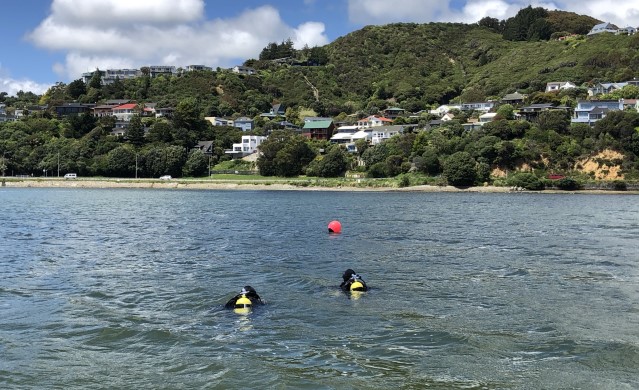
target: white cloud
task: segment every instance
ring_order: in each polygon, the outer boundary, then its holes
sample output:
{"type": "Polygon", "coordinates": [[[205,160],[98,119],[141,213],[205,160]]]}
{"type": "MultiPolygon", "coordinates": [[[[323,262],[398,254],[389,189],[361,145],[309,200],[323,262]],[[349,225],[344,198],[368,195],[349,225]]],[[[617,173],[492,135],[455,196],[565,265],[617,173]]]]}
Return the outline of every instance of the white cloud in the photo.
{"type": "Polygon", "coordinates": [[[67,53],[64,64],[55,64],[53,68],[60,76],[75,80],[81,73],[100,68],[135,68],[146,65],[168,65],[183,66],[193,64],[227,67],[249,58],[256,58],[264,47],[270,42],[279,42],[291,37],[296,47],[322,45],[328,43],[323,22],[306,22],[295,28],[283,22],[277,10],[271,6],[248,9],[233,18],[203,19],[204,0],[139,0],[124,2],[120,0],[102,0],[98,2],[82,0],[54,0],[50,14],[27,38],[38,46],[67,53]]]}
{"type": "Polygon", "coordinates": [[[486,16],[502,19],[514,16],[520,9],[529,6],[562,10],[590,16],[605,21],[609,21],[621,26],[639,26],[639,3],[635,0],[616,0],[612,7],[610,0],[551,0],[547,1],[511,0],[464,0],[460,6],[450,0],[348,0],[349,18],[351,22],[361,25],[390,23],[397,22],[415,22],[419,23],[434,22],[456,22],[473,23],[486,16]]]}
{"type": "Polygon", "coordinates": [[[6,92],[10,96],[15,96],[18,91],[32,92],[36,94],[41,94],[45,92],[51,85],[38,83],[31,80],[25,79],[18,80],[11,77],[9,73],[4,69],[0,63],[0,92],[6,92]]]}

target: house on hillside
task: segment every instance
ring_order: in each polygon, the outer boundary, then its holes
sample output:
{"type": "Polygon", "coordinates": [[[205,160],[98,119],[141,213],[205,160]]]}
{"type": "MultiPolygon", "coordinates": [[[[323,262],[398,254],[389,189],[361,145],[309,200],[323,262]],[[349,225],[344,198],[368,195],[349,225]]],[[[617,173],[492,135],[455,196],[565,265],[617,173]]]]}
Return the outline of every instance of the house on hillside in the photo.
{"type": "Polygon", "coordinates": [[[489,122],[492,122],[495,118],[497,114],[498,113],[486,113],[479,116],[479,123],[482,125],[489,122]]]}
{"type": "Polygon", "coordinates": [[[5,122],[13,122],[17,120],[16,116],[7,114],[6,107],[5,103],[0,103],[0,123],[5,122]]]}
{"type": "Polygon", "coordinates": [[[607,33],[605,32],[616,34],[619,29],[616,25],[615,25],[611,23],[606,22],[595,25],[587,35],[590,36],[602,33],[607,33]]]}
{"type": "Polygon", "coordinates": [[[100,105],[93,107],[93,116],[96,117],[103,117],[112,116],[112,110],[114,106],[103,104],[105,105],[100,105]]]}
{"type": "Polygon", "coordinates": [[[623,104],[622,100],[602,100],[600,101],[578,101],[577,106],[574,112],[574,116],[571,120],[572,123],[585,123],[593,126],[595,122],[606,117],[609,111],[616,111],[623,110],[623,104]]]}
{"type": "Polygon", "coordinates": [[[177,70],[175,66],[155,65],[151,65],[153,66],[148,66],[148,69],[150,78],[155,78],[161,76],[165,76],[169,77],[174,75],[177,74],[177,70]]]}
{"type": "Polygon", "coordinates": [[[84,113],[91,112],[94,106],[96,105],[92,104],[72,103],[65,103],[60,106],[55,106],[54,109],[59,118],[60,117],[74,115],[79,115],[84,113]]]}
{"type": "Polygon", "coordinates": [[[442,105],[434,109],[430,109],[429,113],[434,115],[441,116],[440,117],[448,113],[453,110],[461,110],[461,105],[442,105]]]}
{"type": "Polygon", "coordinates": [[[537,103],[520,108],[519,114],[522,118],[528,121],[535,121],[541,113],[546,111],[553,110],[561,110],[569,113],[572,107],[564,106],[554,106],[550,103],[537,103]]]}
{"type": "Polygon", "coordinates": [[[488,101],[484,102],[476,102],[462,103],[461,108],[462,111],[473,111],[471,110],[487,112],[494,108],[496,104],[494,101],[488,101]]]}
{"type": "Polygon", "coordinates": [[[353,135],[359,131],[359,127],[354,125],[348,126],[342,126],[338,127],[333,135],[330,139],[331,143],[344,144],[348,144],[353,143],[352,139],[353,135]]]}
{"type": "Polygon", "coordinates": [[[234,126],[234,121],[231,119],[229,119],[221,117],[205,117],[204,119],[211,123],[214,126],[230,126],[230,127],[234,126]]]}
{"type": "Polygon", "coordinates": [[[207,66],[203,65],[187,65],[184,70],[185,72],[200,71],[212,71],[212,67],[207,66]]]}
{"type": "Polygon", "coordinates": [[[155,112],[156,110],[155,118],[159,118],[163,117],[170,118],[173,116],[174,108],[170,107],[166,107],[160,108],[156,107],[155,112]]]}
{"type": "Polygon", "coordinates": [[[388,118],[372,115],[365,118],[361,119],[357,121],[357,126],[360,128],[368,128],[392,124],[392,120],[388,118]]]}
{"type": "Polygon", "coordinates": [[[260,117],[265,117],[271,119],[281,116],[281,117],[285,116],[286,108],[281,104],[273,104],[272,107],[268,113],[264,113],[260,114],[260,117]]]}
{"type": "Polygon", "coordinates": [[[133,103],[129,103],[118,106],[112,108],[112,115],[116,117],[120,121],[125,121],[127,122],[131,120],[134,115],[138,114],[137,104],[133,103]]]}
{"type": "Polygon", "coordinates": [[[240,143],[234,143],[231,150],[226,150],[225,153],[230,155],[234,158],[241,158],[246,156],[257,152],[258,147],[268,138],[264,136],[248,135],[243,135],[240,143]]]}
{"type": "Polygon", "coordinates": [[[528,96],[518,92],[514,92],[516,93],[507,94],[501,99],[501,103],[506,104],[510,104],[513,106],[519,106],[523,104],[525,99],[528,96]]]}
{"type": "Polygon", "coordinates": [[[619,28],[615,34],[620,35],[633,35],[637,33],[637,29],[633,27],[629,26],[626,27],[620,28],[619,28]]]}
{"type": "Polygon", "coordinates": [[[639,99],[621,99],[623,110],[635,110],[639,99]]]}
{"type": "Polygon", "coordinates": [[[384,117],[385,117],[392,120],[396,119],[398,117],[405,115],[406,111],[404,109],[397,107],[389,107],[383,111],[384,117]]]}
{"type": "Polygon", "coordinates": [[[386,140],[387,140],[396,135],[403,133],[406,126],[402,125],[389,125],[387,126],[379,126],[372,128],[372,132],[371,143],[372,145],[376,145],[386,140]]]}
{"type": "Polygon", "coordinates": [[[596,96],[602,94],[608,94],[612,92],[623,88],[628,85],[628,82],[621,82],[617,83],[598,83],[593,86],[588,88],[588,96],[596,96]]]}
{"type": "Polygon", "coordinates": [[[558,92],[562,90],[567,89],[576,88],[575,84],[569,81],[563,81],[561,82],[551,82],[547,83],[546,87],[545,92],[558,92]]]}
{"type": "Polygon", "coordinates": [[[232,72],[237,74],[246,75],[253,75],[257,74],[256,70],[253,68],[239,65],[232,68],[232,72]]]}
{"type": "Polygon", "coordinates": [[[202,153],[209,156],[213,154],[214,145],[214,141],[199,141],[198,144],[192,149],[196,149],[202,151],[202,153]]]}
{"type": "Polygon", "coordinates": [[[116,121],[114,126],[110,133],[112,135],[118,137],[123,137],[125,136],[128,129],[129,123],[130,122],[120,121],[116,121]]]}
{"type": "Polygon", "coordinates": [[[240,129],[245,132],[248,131],[252,131],[254,128],[254,122],[251,118],[245,117],[239,117],[233,121],[233,126],[240,129]]]}
{"type": "Polygon", "coordinates": [[[324,120],[320,121],[310,121],[305,123],[302,129],[302,135],[310,139],[329,140],[333,135],[334,129],[335,131],[335,126],[332,120],[324,120]]]}

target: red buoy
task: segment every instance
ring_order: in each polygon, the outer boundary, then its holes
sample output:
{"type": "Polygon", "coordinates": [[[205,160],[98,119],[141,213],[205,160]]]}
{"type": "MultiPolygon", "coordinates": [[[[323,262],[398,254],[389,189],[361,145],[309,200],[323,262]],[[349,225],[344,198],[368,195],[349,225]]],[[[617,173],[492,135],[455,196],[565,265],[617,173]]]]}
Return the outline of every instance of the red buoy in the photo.
{"type": "Polygon", "coordinates": [[[339,221],[335,220],[333,221],[331,221],[328,225],[328,229],[329,233],[341,233],[341,228],[342,230],[341,224],[339,221]]]}

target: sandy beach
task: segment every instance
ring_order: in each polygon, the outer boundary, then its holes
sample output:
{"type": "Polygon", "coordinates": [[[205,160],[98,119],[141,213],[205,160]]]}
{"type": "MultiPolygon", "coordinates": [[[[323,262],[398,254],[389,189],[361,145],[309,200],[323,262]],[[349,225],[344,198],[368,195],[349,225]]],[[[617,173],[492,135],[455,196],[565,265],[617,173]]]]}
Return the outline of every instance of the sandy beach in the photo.
{"type": "Polygon", "coordinates": [[[24,179],[2,179],[2,187],[9,188],[91,188],[95,189],[106,188],[168,189],[185,190],[258,190],[281,191],[335,191],[358,192],[460,192],[483,193],[520,193],[524,192],[537,193],[557,193],[572,194],[577,193],[600,194],[639,194],[639,191],[584,190],[574,191],[549,190],[537,191],[527,191],[510,187],[488,186],[481,186],[461,188],[452,186],[443,186],[421,185],[398,188],[399,187],[381,187],[349,186],[326,187],[314,185],[298,185],[268,182],[263,183],[255,182],[246,182],[187,180],[174,179],[169,181],[122,179],[86,179],[70,180],[30,178],[24,179]]]}

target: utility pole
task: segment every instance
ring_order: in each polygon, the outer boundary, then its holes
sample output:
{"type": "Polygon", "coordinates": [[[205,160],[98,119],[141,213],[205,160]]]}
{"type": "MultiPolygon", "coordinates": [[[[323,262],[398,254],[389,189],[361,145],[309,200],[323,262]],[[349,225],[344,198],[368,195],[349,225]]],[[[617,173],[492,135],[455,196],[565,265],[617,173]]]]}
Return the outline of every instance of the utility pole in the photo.
{"type": "Polygon", "coordinates": [[[135,156],[136,160],[135,173],[135,177],[137,180],[138,176],[138,156],[137,152],[135,156]]]}
{"type": "Polygon", "coordinates": [[[60,175],[60,154],[58,151],[57,156],[57,176],[59,179],[60,175]]]}

